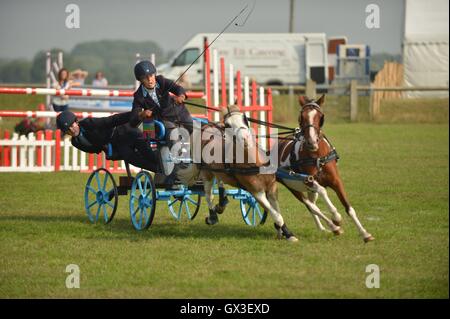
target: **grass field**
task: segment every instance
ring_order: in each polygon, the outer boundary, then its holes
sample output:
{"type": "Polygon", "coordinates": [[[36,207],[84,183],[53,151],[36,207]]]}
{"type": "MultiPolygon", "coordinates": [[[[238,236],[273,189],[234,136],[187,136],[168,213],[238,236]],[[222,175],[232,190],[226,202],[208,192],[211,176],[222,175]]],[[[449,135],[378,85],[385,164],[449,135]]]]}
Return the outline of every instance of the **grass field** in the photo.
{"type": "Polygon", "coordinates": [[[335,124],[325,123],[325,130],[341,156],[339,167],[351,201],[363,224],[377,239],[365,245],[333,193],[331,197],[344,217],[344,234],[338,237],[317,231],[307,211],[284,189],[280,189],[279,198],[284,219],[301,241],[295,244],[275,240],[275,232],[270,217],[265,225],[254,228],[244,225],[236,202],[231,203],[217,225],[210,227],[203,222],[207,212],[205,204],[194,221],[177,222],[170,217],[165,202],[158,203],[155,220],[149,230],[138,233],[132,228],[128,212],[128,197],[120,197],[118,211],[112,223],[106,226],[89,224],[83,208],[83,191],[88,175],[68,172],[34,174],[20,173],[0,173],[0,298],[28,297],[61,298],[93,297],[146,298],[449,298],[449,249],[448,110],[445,124],[335,124]],[[78,264],[81,274],[80,289],[67,289],[65,285],[68,264],[78,264]],[[380,289],[366,289],[366,267],[369,263],[380,266],[380,289]]]}

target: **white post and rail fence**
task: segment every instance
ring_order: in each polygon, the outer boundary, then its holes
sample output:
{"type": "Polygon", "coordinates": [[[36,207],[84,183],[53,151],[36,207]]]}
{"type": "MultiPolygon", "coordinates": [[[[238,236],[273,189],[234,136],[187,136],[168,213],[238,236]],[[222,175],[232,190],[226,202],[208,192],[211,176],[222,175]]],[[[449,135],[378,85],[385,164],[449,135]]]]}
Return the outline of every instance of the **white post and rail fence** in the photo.
{"type": "MultiPolygon", "coordinates": [[[[108,168],[110,171],[120,173],[125,171],[125,166],[123,162],[119,161],[110,161],[105,159],[104,153],[94,154],[88,154],[83,152],[72,146],[69,136],[62,140],[60,130],[42,130],[35,133],[30,133],[26,136],[15,133],[11,135],[9,131],[5,130],[0,140],[0,172],[39,172],[62,171],[75,171],[90,172],[98,168],[103,167],[108,168]]],[[[58,113],[46,111],[27,112],[13,111],[2,111],[1,115],[5,117],[55,117],[58,113]]],[[[110,115],[110,113],[98,112],[99,113],[76,112],[77,117],[101,117],[110,115]]],[[[135,170],[138,168],[131,167],[135,170]]]]}

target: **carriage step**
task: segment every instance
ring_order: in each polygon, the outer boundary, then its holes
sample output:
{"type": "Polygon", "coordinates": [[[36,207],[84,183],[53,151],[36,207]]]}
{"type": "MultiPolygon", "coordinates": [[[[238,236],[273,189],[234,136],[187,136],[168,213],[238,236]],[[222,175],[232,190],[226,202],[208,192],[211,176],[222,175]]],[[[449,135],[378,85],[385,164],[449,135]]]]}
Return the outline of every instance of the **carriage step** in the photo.
{"type": "Polygon", "coordinates": [[[121,195],[126,195],[128,194],[128,190],[132,189],[130,188],[132,187],[124,186],[118,186],[117,189],[119,197],[121,195]]]}
{"type": "Polygon", "coordinates": [[[170,190],[168,189],[177,190],[180,188],[177,186],[181,184],[166,184],[162,183],[164,184],[155,184],[155,188],[160,188],[170,190]]]}
{"type": "Polygon", "coordinates": [[[203,184],[195,184],[193,185],[188,187],[189,190],[194,191],[204,191],[204,189],[203,184]]]}
{"type": "Polygon", "coordinates": [[[132,184],[134,180],[134,177],[129,178],[128,176],[120,176],[119,179],[119,187],[128,187],[128,189],[130,189],[132,184]]]}

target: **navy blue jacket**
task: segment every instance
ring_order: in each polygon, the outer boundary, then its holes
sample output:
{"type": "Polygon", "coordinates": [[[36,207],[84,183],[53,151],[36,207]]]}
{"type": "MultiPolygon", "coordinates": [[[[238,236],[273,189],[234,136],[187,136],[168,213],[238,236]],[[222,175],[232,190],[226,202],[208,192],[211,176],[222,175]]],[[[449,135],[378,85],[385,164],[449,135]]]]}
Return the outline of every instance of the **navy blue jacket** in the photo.
{"type": "Polygon", "coordinates": [[[103,151],[105,146],[112,141],[113,132],[115,127],[121,125],[128,123],[130,118],[131,112],[125,112],[102,118],[86,118],[78,122],[80,129],[80,135],[71,138],[72,145],[81,150],[88,153],[99,153],[103,151]]]}
{"type": "Polygon", "coordinates": [[[175,122],[178,120],[183,120],[183,112],[184,106],[176,105],[174,99],[170,96],[169,92],[178,96],[182,95],[186,95],[185,89],[171,80],[167,79],[160,75],[155,77],[157,83],[156,92],[160,106],[157,105],[148,93],[144,98],[142,83],[134,94],[134,98],[132,108],[130,119],[130,126],[137,127],[141,122],[138,114],[147,108],[153,112],[153,118],[157,120],[165,120],[175,122]]]}

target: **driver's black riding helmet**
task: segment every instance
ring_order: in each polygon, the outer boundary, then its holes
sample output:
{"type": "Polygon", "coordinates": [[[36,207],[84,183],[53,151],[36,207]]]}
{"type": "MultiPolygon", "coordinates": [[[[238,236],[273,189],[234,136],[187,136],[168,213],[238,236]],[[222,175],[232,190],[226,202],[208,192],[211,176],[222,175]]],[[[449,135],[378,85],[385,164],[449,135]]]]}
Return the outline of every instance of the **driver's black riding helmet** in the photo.
{"type": "Polygon", "coordinates": [[[149,61],[147,60],[143,60],[136,64],[134,68],[134,72],[136,80],[141,81],[145,76],[149,75],[156,74],[156,69],[154,65],[149,61]]]}
{"type": "Polygon", "coordinates": [[[68,111],[63,111],[57,116],[56,120],[57,128],[60,129],[63,134],[66,134],[70,127],[77,119],[76,115],[72,112],[68,111]]]}

